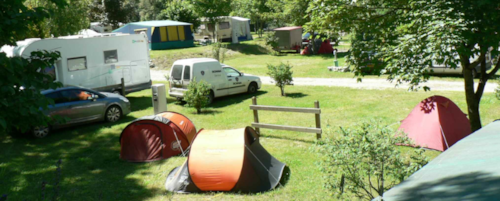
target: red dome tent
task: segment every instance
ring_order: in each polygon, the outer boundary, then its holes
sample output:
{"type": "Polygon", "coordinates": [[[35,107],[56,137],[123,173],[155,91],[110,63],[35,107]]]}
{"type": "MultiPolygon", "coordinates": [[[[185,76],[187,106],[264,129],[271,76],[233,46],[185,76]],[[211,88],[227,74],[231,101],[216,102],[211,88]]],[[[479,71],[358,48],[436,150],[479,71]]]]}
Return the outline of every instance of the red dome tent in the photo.
{"type": "Polygon", "coordinates": [[[246,128],[222,131],[208,130],[200,131],[190,150],[187,161],[183,165],[172,170],[168,176],[165,186],[168,191],[177,192],[227,191],[238,192],[261,192],[273,189],[278,185],[283,183],[282,176],[286,166],[271,155],[260,145],[258,136],[250,126],[246,128]]]}
{"type": "Polygon", "coordinates": [[[120,138],[121,149],[120,156],[121,159],[132,162],[149,162],[169,158],[169,157],[181,154],[189,147],[196,134],[196,130],[192,122],[186,117],[181,114],[173,112],[165,112],[157,115],[143,117],[136,120],[129,124],[122,132],[120,138]]]}
{"type": "Polygon", "coordinates": [[[470,123],[466,116],[457,105],[447,98],[440,96],[432,96],[420,102],[403,121],[399,129],[406,133],[414,142],[417,145],[428,148],[443,151],[471,133],[470,123]]]}

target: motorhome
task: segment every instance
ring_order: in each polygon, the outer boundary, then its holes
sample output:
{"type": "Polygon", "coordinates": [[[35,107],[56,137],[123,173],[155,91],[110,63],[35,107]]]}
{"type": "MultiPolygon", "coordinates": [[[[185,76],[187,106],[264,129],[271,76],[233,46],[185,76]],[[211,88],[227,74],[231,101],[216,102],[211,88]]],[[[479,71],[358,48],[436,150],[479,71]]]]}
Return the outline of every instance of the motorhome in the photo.
{"type": "Polygon", "coordinates": [[[100,91],[118,93],[122,90],[120,86],[122,77],[124,79],[125,93],[129,93],[149,88],[151,87],[151,83],[149,63],[149,53],[148,40],[146,34],[104,34],[102,35],[89,36],[79,35],[44,39],[32,38],[17,42],[17,46],[3,46],[0,51],[6,53],[8,57],[21,56],[26,58],[30,57],[31,52],[44,50],[51,51],[59,51],[61,56],[54,66],[44,69],[44,72],[53,75],[55,80],[60,82],[65,86],[76,86],[88,88],[100,91]]]}
{"type": "Polygon", "coordinates": [[[202,19],[202,24],[198,28],[195,34],[195,40],[203,40],[207,36],[213,39],[214,32],[217,41],[227,42],[238,43],[239,41],[252,40],[252,36],[250,32],[250,19],[240,17],[226,16],[222,16],[218,18],[218,23],[215,25],[210,23],[206,18],[202,19]]]}
{"type": "Polygon", "coordinates": [[[187,90],[189,83],[196,79],[197,82],[202,80],[211,85],[211,91],[209,95],[209,103],[211,103],[214,98],[241,93],[255,93],[261,86],[261,81],[259,77],[250,75],[246,75],[243,73],[214,59],[206,58],[195,58],[191,59],[184,59],[175,61],[170,72],[169,80],[170,84],[169,95],[180,99],[184,98],[184,94],[187,90]]]}

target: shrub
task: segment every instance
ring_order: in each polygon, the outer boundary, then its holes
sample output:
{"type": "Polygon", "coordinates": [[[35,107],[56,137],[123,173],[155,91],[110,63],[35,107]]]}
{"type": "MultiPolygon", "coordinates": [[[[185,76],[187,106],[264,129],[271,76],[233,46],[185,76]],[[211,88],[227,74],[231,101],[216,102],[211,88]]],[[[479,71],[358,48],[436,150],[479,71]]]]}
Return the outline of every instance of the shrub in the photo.
{"type": "Polygon", "coordinates": [[[189,83],[188,88],[188,90],[186,91],[184,95],[184,99],[187,103],[190,106],[194,107],[197,111],[198,114],[202,113],[201,112],[201,108],[202,108],[209,104],[210,98],[209,99],[211,86],[206,82],[202,80],[200,82],[196,82],[196,79],[194,79],[189,83]]]}
{"type": "Polygon", "coordinates": [[[384,192],[408,177],[423,166],[428,163],[428,158],[423,154],[424,150],[420,148],[413,148],[412,152],[408,153],[409,157],[401,152],[395,144],[411,144],[410,140],[405,135],[395,135],[394,131],[386,126],[380,126],[378,122],[370,122],[351,129],[345,129],[341,128],[337,138],[333,140],[328,140],[322,147],[322,153],[326,153],[324,160],[324,167],[327,173],[327,187],[334,191],[341,197],[344,191],[360,199],[370,200],[378,196],[382,196],[384,192]]]}
{"type": "Polygon", "coordinates": [[[289,85],[291,84],[293,80],[292,76],[293,72],[291,70],[292,66],[289,64],[280,63],[280,64],[276,66],[274,65],[268,64],[268,70],[267,74],[275,81],[277,87],[278,86],[281,90],[281,96],[285,96],[285,92],[284,91],[285,85],[289,85]]]}
{"type": "Polygon", "coordinates": [[[267,46],[269,46],[272,50],[271,54],[276,54],[276,53],[278,49],[278,42],[279,38],[275,35],[275,32],[271,32],[265,35],[265,41],[267,46]]]}
{"type": "Polygon", "coordinates": [[[223,63],[226,56],[227,50],[228,52],[227,45],[219,42],[216,42],[211,44],[212,52],[212,57],[222,63],[223,63]]]}

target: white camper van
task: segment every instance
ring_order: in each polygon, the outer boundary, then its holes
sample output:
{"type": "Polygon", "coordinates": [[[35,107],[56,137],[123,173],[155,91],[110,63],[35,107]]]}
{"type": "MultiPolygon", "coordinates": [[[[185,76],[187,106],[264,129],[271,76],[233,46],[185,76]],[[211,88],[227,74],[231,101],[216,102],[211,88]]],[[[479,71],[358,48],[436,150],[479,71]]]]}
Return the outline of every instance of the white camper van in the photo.
{"type": "Polygon", "coordinates": [[[2,47],[0,51],[5,53],[11,57],[16,56],[29,57],[31,52],[40,50],[55,51],[59,51],[62,57],[50,68],[46,68],[45,72],[55,75],[55,81],[59,81],[65,86],[76,86],[88,88],[100,91],[119,93],[122,87],[116,87],[121,83],[121,78],[124,78],[125,92],[129,93],[149,88],[151,87],[151,82],[149,64],[149,53],[148,40],[145,34],[105,34],[93,36],[84,36],[80,35],[46,39],[27,39],[23,41],[18,41],[16,47],[8,46],[2,47]]]}
{"type": "Polygon", "coordinates": [[[192,59],[187,59],[175,61],[170,72],[170,76],[169,80],[170,84],[169,95],[176,98],[181,99],[184,97],[184,93],[190,83],[194,78],[197,82],[203,80],[211,85],[211,91],[209,97],[209,103],[211,103],[214,98],[241,93],[255,93],[261,86],[261,81],[259,77],[250,75],[246,75],[231,67],[220,63],[216,59],[202,58],[196,58],[192,59]]]}

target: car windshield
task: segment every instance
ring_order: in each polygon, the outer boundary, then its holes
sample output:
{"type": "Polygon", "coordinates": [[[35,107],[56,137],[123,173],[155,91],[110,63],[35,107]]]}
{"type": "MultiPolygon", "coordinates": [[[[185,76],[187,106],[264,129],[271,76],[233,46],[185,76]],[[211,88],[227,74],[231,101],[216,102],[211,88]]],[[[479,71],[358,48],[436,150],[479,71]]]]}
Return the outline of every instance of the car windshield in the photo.
{"type": "Polygon", "coordinates": [[[222,69],[226,72],[226,73],[228,77],[235,77],[240,76],[240,73],[234,69],[229,67],[226,67],[222,69]]]}
{"type": "Polygon", "coordinates": [[[172,74],[171,74],[173,79],[176,80],[181,80],[182,76],[182,65],[174,65],[174,67],[172,69],[172,74]]]}

